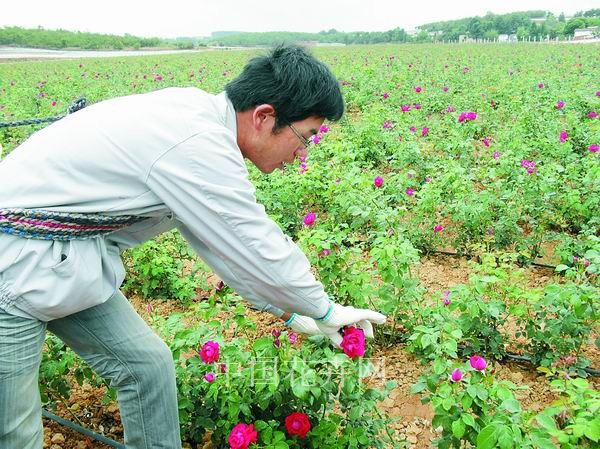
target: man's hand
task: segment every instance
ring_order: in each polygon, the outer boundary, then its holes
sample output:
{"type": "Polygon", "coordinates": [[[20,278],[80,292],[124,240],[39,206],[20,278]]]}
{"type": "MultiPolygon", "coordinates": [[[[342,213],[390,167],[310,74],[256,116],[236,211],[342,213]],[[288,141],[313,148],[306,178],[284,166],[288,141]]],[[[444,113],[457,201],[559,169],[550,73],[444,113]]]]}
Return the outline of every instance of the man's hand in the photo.
{"type": "Polygon", "coordinates": [[[293,314],[289,320],[285,322],[290,328],[296,332],[311,336],[312,335],[323,335],[322,331],[318,328],[314,319],[301,315],[293,314]]]}
{"type": "Polygon", "coordinates": [[[335,346],[340,347],[342,340],[339,330],[345,326],[352,325],[356,325],[364,331],[366,337],[374,338],[372,323],[378,324],[382,324],[386,321],[386,317],[382,314],[368,309],[359,309],[349,306],[343,306],[339,304],[332,303],[330,310],[323,320],[315,320],[315,323],[319,330],[330,339],[335,346]]]}

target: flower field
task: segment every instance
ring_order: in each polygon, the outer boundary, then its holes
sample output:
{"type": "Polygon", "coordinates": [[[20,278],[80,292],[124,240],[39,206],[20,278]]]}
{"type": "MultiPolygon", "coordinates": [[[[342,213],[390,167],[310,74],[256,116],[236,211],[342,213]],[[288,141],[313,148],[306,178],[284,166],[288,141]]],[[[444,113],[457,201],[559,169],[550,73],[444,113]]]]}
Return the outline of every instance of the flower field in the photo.
{"type": "MultiPolygon", "coordinates": [[[[272,448],[462,447],[491,448],[593,448],[600,442],[600,334],[598,329],[600,254],[600,46],[594,45],[527,44],[491,45],[448,45],[361,46],[314,50],[332,69],[341,82],[348,112],[339,123],[326,123],[314,138],[307,158],[267,176],[250,167],[259,203],[305,252],[328,293],[341,304],[377,309],[388,316],[387,324],[376,329],[376,339],[365,341],[360,330],[348,327],[342,349],[334,349],[321,338],[296,336],[278,322],[247,311],[246,304],[199,261],[179,234],[171,231],[122,255],[129,272],[122,289],[171,348],[176,363],[182,436],[189,447],[272,448]]],[[[0,64],[0,123],[63,113],[73,100],[85,94],[89,102],[173,86],[194,86],[215,93],[240,72],[254,51],[208,51],[195,54],[87,60],[39,61],[0,64]]],[[[105,405],[114,400],[114,393],[53,336],[49,336],[40,375],[43,400],[67,418],[80,417],[72,408],[71,391],[81,389],[74,381],[103,392],[105,405]]],[[[0,145],[5,156],[40,126],[0,128],[0,145]]]]}

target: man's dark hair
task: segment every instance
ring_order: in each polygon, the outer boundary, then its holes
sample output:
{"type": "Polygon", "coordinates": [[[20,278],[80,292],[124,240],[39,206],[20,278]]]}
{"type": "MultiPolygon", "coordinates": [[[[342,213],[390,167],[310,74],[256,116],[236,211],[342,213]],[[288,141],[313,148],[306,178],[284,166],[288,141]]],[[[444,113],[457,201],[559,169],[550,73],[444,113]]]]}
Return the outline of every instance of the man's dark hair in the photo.
{"type": "Polygon", "coordinates": [[[280,45],[271,50],[268,55],[255,57],[248,62],[240,76],[228,83],[225,88],[228,96],[237,112],[243,112],[261,104],[271,104],[276,112],[275,130],[312,116],[323,117],[330,121],[338,121],[344,113],[344,100],[337,80],[328,67],[303,48],[293,45],[280,45]]]}

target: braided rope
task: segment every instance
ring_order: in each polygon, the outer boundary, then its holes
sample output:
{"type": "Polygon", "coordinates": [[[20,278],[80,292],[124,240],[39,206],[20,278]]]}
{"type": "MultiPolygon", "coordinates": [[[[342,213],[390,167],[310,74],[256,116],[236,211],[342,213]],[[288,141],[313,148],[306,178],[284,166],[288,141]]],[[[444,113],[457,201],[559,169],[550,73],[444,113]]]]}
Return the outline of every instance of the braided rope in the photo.
{"type": "Polygon", "coordinates": [[[43,123],[56,121],[63,118],[67,115],[75,112],[83,108],[87,105],[87,101],[85,97],[82,97],[72,102],[68,109],[67,113],[51,117],[42,118],[36,119],[29,119],[17,121],[9,122],[0,122],[0,128],[9,127],[15,127],[35,124],[39,124],[43,123]]]}
{"type": "Polygon", "coordinates": [[[77,213],[57,212],[39,209],[7,208],[0,208],[0,232],[24,238],[47,240],[58,240],[62,241],[87,239],[98,236],[106,235],[145,219],[145,217],[134,216],[130,215],[114,216],[91,213],[89,214],[77,213]]]}

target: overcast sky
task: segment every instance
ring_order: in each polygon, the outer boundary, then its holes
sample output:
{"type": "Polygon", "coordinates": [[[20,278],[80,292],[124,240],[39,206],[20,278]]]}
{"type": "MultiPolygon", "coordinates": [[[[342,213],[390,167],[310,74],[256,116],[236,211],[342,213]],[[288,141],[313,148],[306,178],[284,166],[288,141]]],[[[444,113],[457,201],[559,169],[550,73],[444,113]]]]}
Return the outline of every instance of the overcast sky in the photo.
{"type": "Polygon", "coordinates": [[[482,16],[489,12],[497,14],[529,10],[549,10],[557,15],[564,12],[568,17],[576,12],[600,7],[600,0],[482,0],[476,1],[454,0],[422,0],[407,2],[400,0],[305,0],[290,2],[279,0],[167,0],[3,0],[0,9],[0,26],[43,27],[47,29],[61,29],[117,34],[127,33],[147,37],[207,36],[214,31],[297,31],[316,32],[333,28],[342,31],[383,31],[399,27],[408,30],[426,23],[475,16],[482,16]]]}

